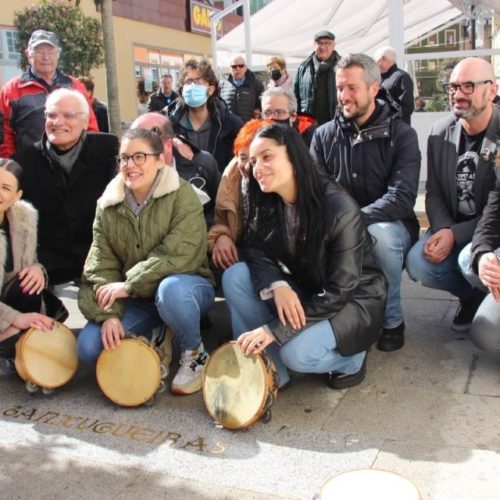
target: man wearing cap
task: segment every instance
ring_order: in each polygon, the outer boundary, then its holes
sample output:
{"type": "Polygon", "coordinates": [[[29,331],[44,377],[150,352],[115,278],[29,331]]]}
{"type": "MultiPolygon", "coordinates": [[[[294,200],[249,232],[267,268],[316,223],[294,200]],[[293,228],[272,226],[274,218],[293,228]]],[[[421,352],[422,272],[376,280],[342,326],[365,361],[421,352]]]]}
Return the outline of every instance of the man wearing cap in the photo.
{"type": "Polygon", "coordinates": [[[320,125],[329,121],[334,117],[337,103],[336,94],[335,67],[341,56],[335,50],[335,35],[329,31],[321,30],[314,37],[314,52],[304,61],[299,65],[294,82],[294,92],[297,99],[299,113],[306,113],[314,116],[320,125]]]}
{"type": "MultiPolygon", "coordinates": [[[[32,33],[25,53],[31,66],[21,75],[14,78],[5,84],[0,93],[0,157],[8,157],[40,140],[44,131],[45,119],[44,112],[47,95],[57,88],[73,88],[85,95],[85,89],[82,83],[57,69],[60,50],[59,38],[52,32],[41,30],[37,30],[32,33]]],[[[89,101],[90,111],[88,130],[99,131],[95,115],[89,101]]]]}

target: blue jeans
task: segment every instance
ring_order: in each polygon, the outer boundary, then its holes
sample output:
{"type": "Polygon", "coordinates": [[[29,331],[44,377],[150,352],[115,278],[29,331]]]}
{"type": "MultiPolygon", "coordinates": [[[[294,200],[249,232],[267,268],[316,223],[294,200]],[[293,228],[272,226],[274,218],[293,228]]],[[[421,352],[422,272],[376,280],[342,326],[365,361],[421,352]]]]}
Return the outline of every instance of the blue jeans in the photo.
{"type": "MultiPolygon", "coordinates": [[[[197,349],[201,343],[200,326],[200,318],[206,315],[214,304],[215,295],[213,286],[208,280],[196,275],[177,274],[169,276],[160,282],[155,295],[155,300],[129,298],[123,300],[125,308],[121,321],[125,331],[145,336],[151,338],[152,330],[165,323],[171,329],[179,341],[182,351],[197,349]]],[[[90,320],[82,330],[78,338],[78,352],[81,359],[87,362],[95,362],[103,348],[101,333],[101,324],[90,320]]]]}
{"type": "MultiPolygon", "coordinates": [[[[365,356],[365,352],[358,353],[352,356],[344,357],[337,351],[335,335],[328,320],[322,320],[308,328],[282,346],[274,343],[267,347],[266,352],[276,365],[281,387],[289,380],[288,368],[297,372],[306,373],[326,373],[333,371],[349,374],[359,371],[365,356]]],[[[233,336],[236,339],[243,333],[257,328],[269,322],[277,317],[273,300],[263,301],[255,290],[247,264],[240,262],[232,266],[223,273],[222,283],[225,297],[231,313],[233,336]]]]}
{"type": "Polygon", "coordinates": [[[471,242],[463,247],[459,254],[458,259],[458,263],[460,270],[464,277],[473,288],[476,288],[488,294],[488,289],[484,286],[479,277],[474,271],[472,267],[471,242]]]}
{"type": "Polygon", "coordinates": [[[404,317],[402,309],[400,292],[403,268],[406,255],[411,246],[411,238],[409,232],[401,221],[395,221],[393,222],[385,222],[375,223],[368,226],[368,232],[372,235],[375,244],[373,249],[379,266],[387,278],[388,284],[388,293],[384,317],[383,328],[394,328],[400,325],[404,321],[404,317]]]}
{"type": "MultiPolygon", "coordinates": [[[[430,237],[432,233],[430,228],[409,251],[406,261],[406,269],[408,274],[413,281],[417,282],[426,287],[447,291],[460,299],[465,300],[470,299],[477,294],[462,274],[458,262],[460,253],[464,247],[455,247],[448,257],[439,263],[431,263],[424,257],[423,248],[426,242],[430,237]]],[[[465,246],[463,257],[461,257],[464,267],[466,267],[466,255],[467,251],[465,246]]]]}

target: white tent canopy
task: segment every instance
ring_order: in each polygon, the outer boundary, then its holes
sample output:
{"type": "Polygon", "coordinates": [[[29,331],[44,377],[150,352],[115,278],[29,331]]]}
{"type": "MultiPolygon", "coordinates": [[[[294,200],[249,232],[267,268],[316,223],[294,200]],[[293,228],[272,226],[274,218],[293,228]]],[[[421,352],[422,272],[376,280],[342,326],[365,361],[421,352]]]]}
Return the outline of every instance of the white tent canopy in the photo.
{"type": "MultiPolygon", "coordinates": [[[[389,9],[387,0],[274,0],[250,18],[252,62],[254,66],[261,65],[271,55],[282,55],[291,63],[300,61],[313,51],[313,34],[322,29],[328,29],[335,34],[338,53],[363,52],[371,55],[378,47],[389,44],[389,9]]],[[[447,0],[403,0],[404,43],[414,40],[423,34],[460,17],[464,13],[447,0]]],[[[217,41],[217,58],[220,66],[226,66],[232,54],[245,52],[244,24],[242,24],[217,41]]]]}

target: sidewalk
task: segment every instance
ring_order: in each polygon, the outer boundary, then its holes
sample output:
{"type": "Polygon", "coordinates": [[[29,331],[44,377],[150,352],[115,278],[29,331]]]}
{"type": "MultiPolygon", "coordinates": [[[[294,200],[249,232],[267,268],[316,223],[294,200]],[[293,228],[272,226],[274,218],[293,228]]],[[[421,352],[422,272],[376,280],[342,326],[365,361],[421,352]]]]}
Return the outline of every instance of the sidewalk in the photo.
{"type": "MultiPolygon", "coordinates": [[[[327,479],[341,472],[361,468],[378,468],[398,472],[419,487],[424,499],[498,499],[498,478],[500,474],[500,433],[497,426],[500,413],[500,363],[491,360],[474,348],[465,335],[452,332],[449,327],[457,304],[448,294],[427,290],[405,279],[402,290],[407,328],[407,342],[403,350],[393,353],[369,352],[367,378],[360,386],[344,391],[333,391],[320,376],[303,376],[293,379],[290,388],[278,395],[269,424],[258,423],[246,431],[229,431],[216,427],[207,414],[201,394],[184,397],[162,394],[153,408],[124,409],[111,404],[98,390],[93,370],[81,366],[75,379],[52,395],[28,394],[15,374],[1,374],[0,440],[1,444],[0,484],[3,498],[20,499],[169,499],[312,499],[327,479]]],[[[222,301],[211,314],[214,325],[206,335],[211,345],[229,329],[222,301]]],[[[75,288],[67,287],[61,291],[71,311],[70,327],[82,327],[83,321],[76,307],[75,288]]]]}

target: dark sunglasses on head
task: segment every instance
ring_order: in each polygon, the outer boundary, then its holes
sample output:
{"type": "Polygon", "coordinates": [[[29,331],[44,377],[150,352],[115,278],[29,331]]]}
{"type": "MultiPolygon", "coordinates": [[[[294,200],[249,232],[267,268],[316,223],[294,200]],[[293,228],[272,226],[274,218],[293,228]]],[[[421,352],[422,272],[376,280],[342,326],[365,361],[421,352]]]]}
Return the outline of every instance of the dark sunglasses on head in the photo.
{"type": "Polygon", "coordinates": [[[230,66],[232,67],[230,68],[235,69],[240,69],[245,67],[245,64],[235,64],[230,66]]]}

